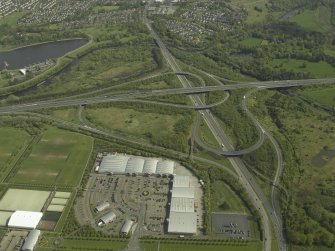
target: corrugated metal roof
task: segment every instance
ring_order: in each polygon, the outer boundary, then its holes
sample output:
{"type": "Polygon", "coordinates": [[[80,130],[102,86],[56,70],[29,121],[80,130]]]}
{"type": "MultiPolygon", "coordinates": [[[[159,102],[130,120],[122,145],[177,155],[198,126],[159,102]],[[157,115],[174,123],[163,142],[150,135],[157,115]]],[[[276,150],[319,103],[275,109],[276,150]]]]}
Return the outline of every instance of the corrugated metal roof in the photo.
{"type": "Polygon", "coordinates": [[[112,222],[115,218],[116,216],[114,212],[110,212],[106,214],[101,217],[99,221],[101,221],[105,224],[112,222]]]}
{"type": "Polygon", "coordinates": [[[144,163],[145,162],[143,158],[130,158],[127,163],[125,171],[127,173],[142,173],[143,169],[144,163]]]}
{"type": "Polygon", "coordinates": [[[176,164],[172,161],[168,160],[163,160],[165,161],[159,161],[157,164],[156,173],[159,174],[173,174],[174,170],[174,165],[176,164]]]}
{"type": "Polygon", "coordinates": [[[108,155],[103,157],[99,170],[99,173],[104,172],[115,172],[124,173],[127,165],[127,163],[130,157],[123,155],[108,155]]]}
{"type": "Polygon", "coordinates": [[[193,187],[174,187],[172,191],[172,197],[191,198],[195,198],[195,191],[193,187]]]}
{"type": "Polygon", "coordinates": [[[195,212],[170,212],[168,230],[169,233],[188,234],[194,234],[196,233],[197,223],[197,213],[195,212]]]}
{"type": "Polygon", "coordinates": [[[175,177],[174,175],[173,186],[174,187],[190,187],[190,181],[189,176],[182,176],[176,175],[175,177]]]}
{"type": "Polygon", "coordinates": [[[95,208],[96,211],[100,212],[104,210],[110,206],[111,205],[107,202],[102,202],[98,204],[95,208]]]}
{"type": "Polygon", "coordinates": [[[172,198],[171,202],[170,211],[177,212],[194,212],[194,198],[172,198]]]}
{"type": "Polygon", "coordinates": [[[126,220],[123,225],[120,232],[124,234],[128,234],[131,229],[131,226],[132,228],[134,222],[130,220],[126,220]]]}
{"type": "Polygon", "coordinates": [[[154,159],[153,158],[149,159],[145,159],[145,161],[143,169],[143,173],[146,173],[151,174],[156,173],[156,168],[158,161],[158,159],[154,159]]]}
{"type": "Polygon", "coordinates": [[[39,230],[33,229],[35,230],[30,231],[27,237],[26,237],[23,245],[22,248],[23,251],[33,250],[38,240],[40,234],[40,230],[39,230]]]}

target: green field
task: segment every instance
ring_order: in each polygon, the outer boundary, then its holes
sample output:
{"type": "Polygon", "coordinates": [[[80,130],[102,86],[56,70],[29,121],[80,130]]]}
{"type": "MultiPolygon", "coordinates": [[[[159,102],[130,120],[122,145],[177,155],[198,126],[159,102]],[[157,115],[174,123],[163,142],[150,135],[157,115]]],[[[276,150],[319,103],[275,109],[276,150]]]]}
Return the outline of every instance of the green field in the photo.
{"type": "Polygon", "coordinates": [[[317,62],[311,62],[303,60],[289,59],[275,59],[271,61],[270,60],[269,65],[277,69],[284,69],[290,71],[305,73],[310,73],[313,77],[318,78],[335,77],[335,68],[333,67],[329,64],[323,61],[317,62]]]}
{"type": "Polygon", "coordinates": [[[306,89],[300,92],[299,93],[317,102],[318,103],[331,107],[334,107],[335,105],[335,87],[330,87],[328,88],[310,89],[306,89]]]}
{"type": "Polygon", "coordinates": [[[260,46],[263,40],[262,39],[254,38],[250,37],[252,38],[247,38],[241,41],[240,44],[247,47],[256,47],[260,46]]]}
{"type": "Polygon", "coordinates": [[[234,243],[235,244],[227,245],[209,245],[205,243],[193,244],[184,244],[182,243],[178,244],[162,243],[158,244],[158,242],[154,243],[141,243],[142,249],[144,251],[221,251],[225,250],[234,251],[259,251],[263,248],[260,242],[252,242],[245,244],[247,245],[240,246],[234,243]]]}
{"type": "Polygon", "coordinates": [[[11,181],[15,183],[46,184],[50,185],[55,184],[55,185],[74,186],[78,185],[90,154],[92,146],[92,138],[82,135],[50,127],[44,132],[39,142],[34,145],[28,158],[24,160],[19,169],[11,181]]]}
{"type": "Polygon", "coordinates": [[[247,214],[246,208],[243,203],[237,196],[223,181],[217,180],[215,182],[211,184],[211,208],[213,212],[221,212],[234,213],[247,214]]]}
{"type": "Polygon", "coordinates": [[[20,12],[15,12],[3,18],[0,18],[0,25],[5,24],[7,24],[11,26],[15,26],[17,25],[17,21],[27,13],[27,11],[22,11],[20,12]]]}
{"type": "Polygon", "coordinates": [[[266,5],[270,1],[266,0],[232,0],[230,4],[237,6],[241,6],[247,10],[248,14],[246,22],[250,24],[257,23],[259,23],[263,21],[269,13],[268,9],[267,9],[266,5]],[[263,11],[256,11],[255,7],[262,10],[263,11]]]}
{"type": "Polygon", "coordinates": [[[294,22],[300,26],[304,29],[309,31],[322,32],[334,32],[334,27],[331,23],[331,9],[324,6],[320,6],[315,10],[309,10],[307,9],[303,11],[299,14],[291,18],[290,21],[294,22]]]}
{"type": "Polygon", "coordinates": [[[95,13],[102,12],[100,11],[105,12],[112,11],[120,9],[119,8],[119,6],[94,6],[93,11],[95,13]]]}
{"type": "Polygon", "coordinates": [[[157,137],[162,134],[162,130],[167,134],[173,134],[174,126],[181,117],[181,115],[174,116],[156,113],[146,112],[142,112],[131,109],[126,109],[110,107],[109,108],[93,109],[88,109],[84,111],[86,118],[93,123],[98,125],[111,131],[117,132],[129,136],[136,136],[140,138],[148,140],[151,137],[147,137],[146,134],[151,133],[152,137],[157,137]]]}

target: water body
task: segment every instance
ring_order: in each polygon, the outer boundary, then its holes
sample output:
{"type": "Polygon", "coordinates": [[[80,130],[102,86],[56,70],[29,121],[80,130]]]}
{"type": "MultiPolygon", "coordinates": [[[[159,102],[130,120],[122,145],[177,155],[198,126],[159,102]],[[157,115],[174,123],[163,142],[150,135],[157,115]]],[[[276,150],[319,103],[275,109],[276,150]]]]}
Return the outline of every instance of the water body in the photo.
{"type": "Polygon", "coordinates": [[[38,44],[30,46],[20,48],[5,52],[0,52],[0,70],[3,70],[5,67],[4,62],[7,62],[9,66],[6,68],[9,70],[14,70],[23,68],[30,65],[45,61],[45,60],[58,58],[82,46],[89,41],[86,39],[76,39],[72,40],[68,40],[38,44]]]}

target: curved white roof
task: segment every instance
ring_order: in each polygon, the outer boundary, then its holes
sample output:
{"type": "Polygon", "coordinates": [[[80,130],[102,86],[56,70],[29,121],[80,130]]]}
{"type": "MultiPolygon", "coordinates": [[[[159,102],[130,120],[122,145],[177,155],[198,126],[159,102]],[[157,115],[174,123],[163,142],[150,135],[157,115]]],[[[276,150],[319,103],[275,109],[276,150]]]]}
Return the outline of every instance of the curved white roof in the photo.
{"type": "Polygon", "coordinates": [[[126,220],[123,225],[121,229],[121,233],[128,234],[131,229],[131,226],[132,228],[134,222],[130,220],[126,220]]]}
{"type": "Polygon", "coordinates": [[[110,212],[106,214],[101,217],[99,221],[101,221],[105,224],[112,222],[115,218],[116,216],[114,212],[110,212]]]}
{"type": "Polygon", "coordinates": [[[44,214],[40,212],[22,211],[17,211],[13,213],[8,223],[8,227],[19,228],[31,229],[35,229],[37,226],[43,215],[44,214]]]}
{"type": "Polygon", "coordinates": [[[143,173],[152,174],[152,173],[156,173],[156,168],[158,161],[158,159],[153,159],[154,158],[150,159],[146,159],[144,165],[143,169],[143,173]]]}
{"type": "Polygon", "coordinates": [[[35,229],[31,231],[30,232],[26,238],[25,237],[24,245],[23,245],[21,250],[25,251],[28,250],[33,250],[38,240],[40,234],[40,230],[37,230],[35,229]]]}
{"type": "Polygon", "coordinates": [[[122,155],[108,155],[103,158],[99,169],[99,173],[104,172],[117,172],[124,173],[127,165],[127,163],[130,157],[122,155]]]}
{"type": "Polygon", "coordinates": [[[174,162],[169,160],[165,160],[163,161],[159,161],[157,164],[156,173],[159,174],[173,174],[174,168],[174,162]]]}
{"type": "Polygon", "coordinates": [[[143,167],[145,162],[143,158],[130,158],[127,163],[125,171],[127,173],[142,173],[143,167]]]}

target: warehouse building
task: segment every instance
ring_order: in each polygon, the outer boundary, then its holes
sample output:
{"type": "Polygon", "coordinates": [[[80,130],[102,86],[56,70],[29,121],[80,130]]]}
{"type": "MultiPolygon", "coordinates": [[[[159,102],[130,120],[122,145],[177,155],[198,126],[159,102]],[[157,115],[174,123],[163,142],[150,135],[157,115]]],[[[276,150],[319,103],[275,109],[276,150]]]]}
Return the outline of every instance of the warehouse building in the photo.
{"type": "Polygon", "coordinates": [[[31,229],[35,229],[40,221],[43,215],[44,214],[40,212],[22,211],[15,211],[11,216],[8,223],[8,227],[15,228],[31,229]]]}
{"type": "Polygon", "coordinates": [[[106,214],[101,217],[98,222],[98,226],[102,226],[112,222],[116,217],[115,213],[111,212],[110,212],[106,214]]]}
{"type": "Polygon", "coordinates": [[[171,191],[171,195],[170,210],[168,221],[168,233],[175,234],[195,234],[197,227],[197,214],[195,211],[195,191],[193,187],[190,187],[190,176],[181,176],[175,175],[173,181],[173,187],[171,191]]]}
{"type": "Polygon", "coordinates": [[[168,175],[172,175],[174,172],[175,162],[168,160],[161,160],[153,158],[148,158],[131,156],[114,154],[108,154],[102,158],[101,162],[97,171],[100,173],[133,174],[149,174],[168,175]]]}
{"type": "Polygon", "coordinates": [[[96,213],[101,212],[109,207],[111,205],[107,202],[105,201],[100,203],[94,208],[94,212],[96,213]]]}
{"type": "Polygon", "coordinates": [[[123,235],[128,235],[134,223],[134,222],[130,220],[126,220],[123,225],[120,231],[120,234],[123,235]]]}
{"type": "Polygon", "coordinates": [[[35,230],[30,231],[28,235],[25,239],[24,243],[21,250],[24,251],[33,251],[34,248],[37,243],[38,239],[40,235],[40,230],[39,230],[33,229],[35,230]]]}

